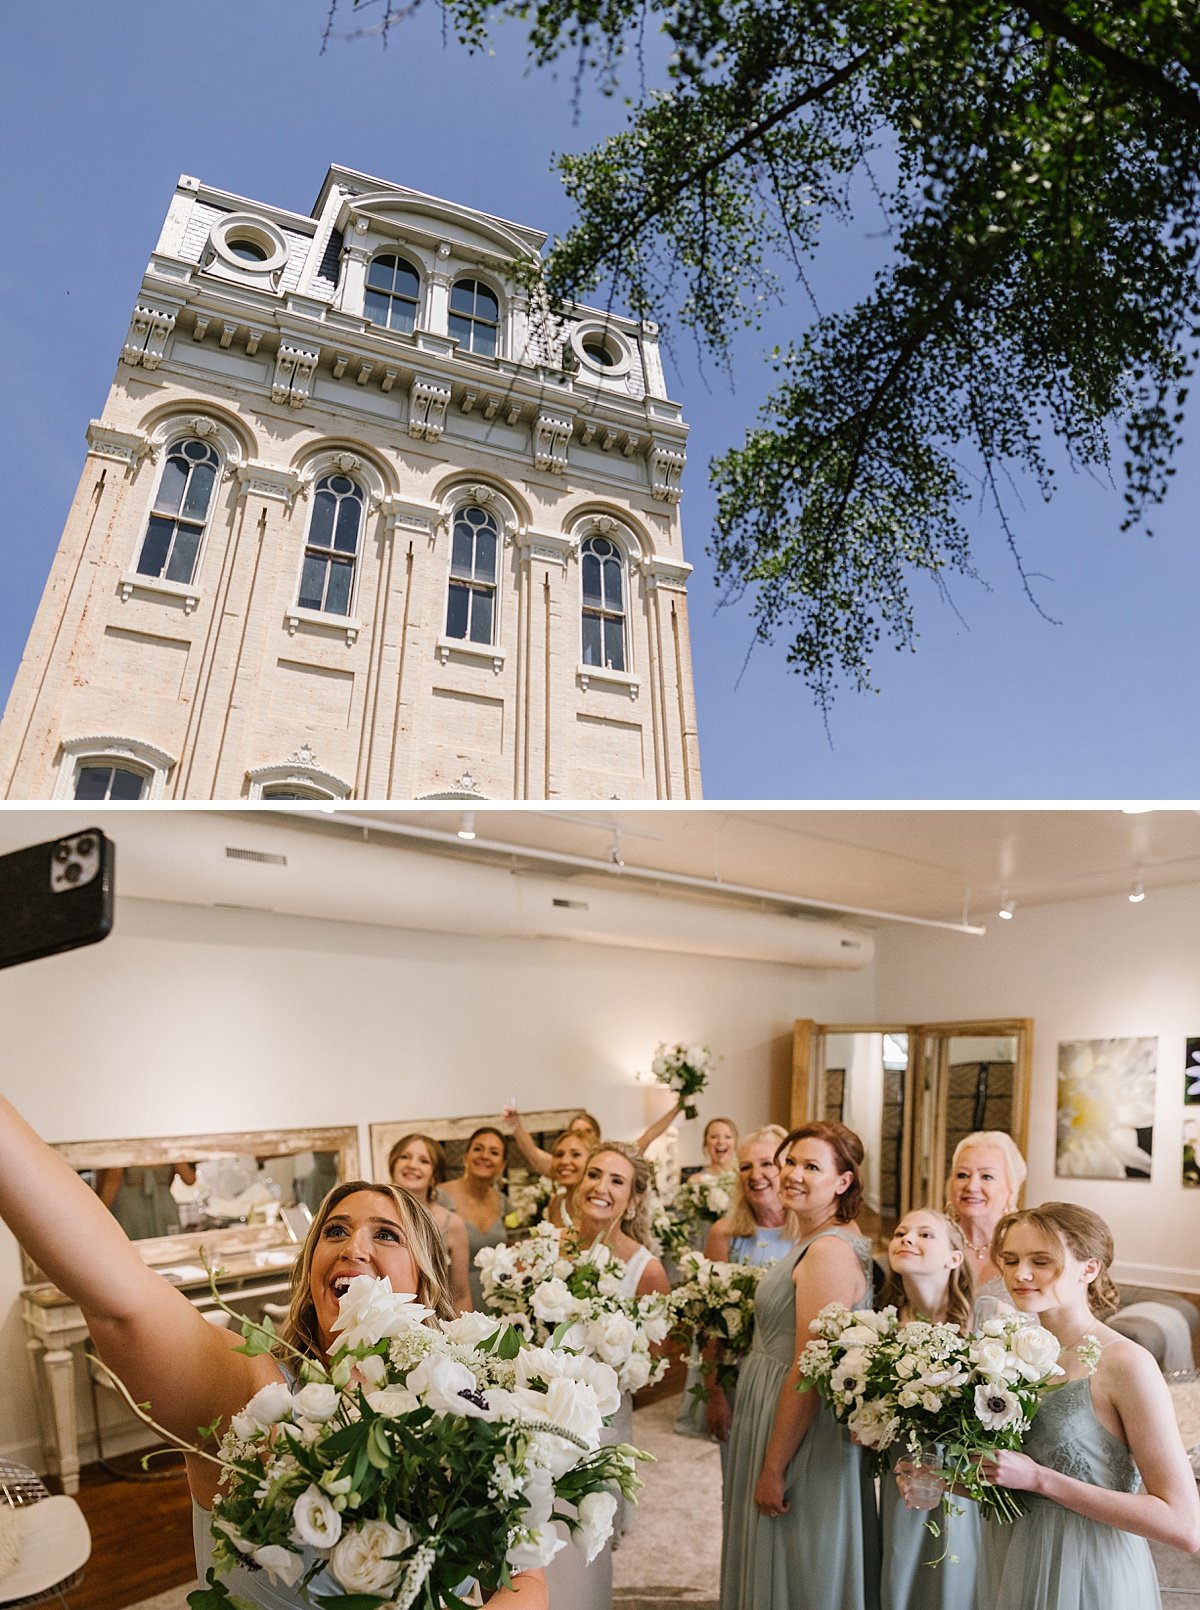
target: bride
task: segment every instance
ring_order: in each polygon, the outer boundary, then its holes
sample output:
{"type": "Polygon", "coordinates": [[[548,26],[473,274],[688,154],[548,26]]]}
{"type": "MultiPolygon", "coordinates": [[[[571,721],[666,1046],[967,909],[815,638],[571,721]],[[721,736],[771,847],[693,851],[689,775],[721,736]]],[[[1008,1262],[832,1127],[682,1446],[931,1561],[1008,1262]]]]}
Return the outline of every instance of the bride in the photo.
{"type": "MultiPolygon", "coordinates": [[[[290,1379],[286,1365],[270,1354],[250,1357],[237,1350],[241,1337],[209,1324],[181,1292],[148,1267],[105,1206],[68,1164],[36,1135],[7,1101],[0,1096],[0,1215],[45,1274],[81,1308],[100,1358],[119,1374],[135,1401],[149,1404],[154,1420],[181,1442],[196,1442],[199,1427],[209,1427],[209,1448],[216,1445],[230,1420],[264,1386],[290,1379]]],[[[340,1298],[349,1280],[360,1274],[387,1279],[395,1292],[413,1293],[440,1318],[454,1317],[447,1295],[447,1269],[438,1231],[428,1213],[406,1193],[392,1186],[356,1181],[337,1186],[323,1201],[294,1266],[290,1310],[281,1338],[306,1355],[325,1361],[332,1347],[340,1298]]],[[[220,1472],[212,1461],[193,1455],[187,1459],[199,1575],[203,1576],[210,1562],[211,1512],[220,1472]]],[[[295,1593],[270,1586],[264,1572],[236,1572],[227,1579],[239,1596],[268,1610],[285,1610],[305,1603],[295,1593]]],[[[542,1571],[517,1573],[511,1589],[492,1598],[518,1610],[546,1610],[548,1599],[542,1571]]],[[[339,1588],[323,1573],[309,1588],[336,1594],[339,1588]]]]}

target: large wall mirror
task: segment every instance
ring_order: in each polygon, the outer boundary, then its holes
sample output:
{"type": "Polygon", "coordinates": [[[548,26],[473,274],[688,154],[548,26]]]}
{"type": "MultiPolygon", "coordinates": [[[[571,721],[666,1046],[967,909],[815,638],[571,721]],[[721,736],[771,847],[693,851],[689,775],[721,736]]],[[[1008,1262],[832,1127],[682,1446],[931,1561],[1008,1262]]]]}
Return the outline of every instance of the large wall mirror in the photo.
{"type": "Polygon", "coordinates": [[[1010,1133],[1023,1153],[1026,1148],[1032,1020],[1021,1019],[916,1025],[894,1024],[826,1025],[802,1019],[794,1025],[791,1125],[816,1117],[843,1121],[864,1139],[864,1226],[877,1241],[886,1239],[904,1212],[912,1205],[941,1206],[950,1158],[958,1141],[973,1130],[990,1129],[1010,1133]]]}
{"type": "MultiPolygon", "coordinates": [[[[205,1279],[204,1261],[227,1267],[232,1259],[248,1259],[261,1268],[289,1264],[313,1210],[332,1186],[358,1173],[357,1129],[324,1127],[59,1143],[55,1148],[116,1217],[148,1263],[184,1285],[205,1279]]],[[[24,1279],[29,1286],[45,1279],[23,1253],[24,1279]]]]}

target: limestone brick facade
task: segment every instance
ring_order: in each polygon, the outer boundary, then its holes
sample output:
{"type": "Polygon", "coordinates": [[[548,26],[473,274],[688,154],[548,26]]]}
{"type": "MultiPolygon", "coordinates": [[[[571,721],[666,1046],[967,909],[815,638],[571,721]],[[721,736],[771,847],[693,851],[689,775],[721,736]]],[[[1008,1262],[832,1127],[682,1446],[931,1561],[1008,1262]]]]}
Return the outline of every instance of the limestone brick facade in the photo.
{"type": "Polygon", "coordinates": [[[89,425],[84,469],[0,732],[0,784],[7,798],[241,799],[246,797],[696,799],[700,781],[679,503],[686,434],[679,405],[667,397],[655,326],[579,307],[551,320],[512,267],[541,253],[541,233],[335,166],[307,218],[181,177],[140,289],[103,417],[89,425]]]}

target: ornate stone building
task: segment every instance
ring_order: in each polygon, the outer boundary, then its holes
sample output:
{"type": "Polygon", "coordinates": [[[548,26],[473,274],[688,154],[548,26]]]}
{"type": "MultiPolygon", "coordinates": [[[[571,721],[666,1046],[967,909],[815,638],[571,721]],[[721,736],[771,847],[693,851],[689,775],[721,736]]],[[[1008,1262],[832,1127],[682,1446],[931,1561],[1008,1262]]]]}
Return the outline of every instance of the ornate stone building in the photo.
{"type": "Polygon", "coordinates": [[[9,798],[698,798],[700,782],[679,507],[686,429],[666,390],[654,326],[580,308],[556,323],[523,291],[513,263],[539,256],[542,233],[333,166],[309,217],[233,196],[181,176],[143,281],[102,419],[90,423],[85,467],[0,732],[0,784],[9,798]]]}

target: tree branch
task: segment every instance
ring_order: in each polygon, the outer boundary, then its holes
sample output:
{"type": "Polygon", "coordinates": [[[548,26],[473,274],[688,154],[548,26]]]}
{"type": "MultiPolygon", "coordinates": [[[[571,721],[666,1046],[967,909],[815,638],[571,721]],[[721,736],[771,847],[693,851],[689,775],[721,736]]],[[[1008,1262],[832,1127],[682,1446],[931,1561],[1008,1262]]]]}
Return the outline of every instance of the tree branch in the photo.
{"type": "Polygon", "coordinates": [[[1015,8],[1022,11],[1041,28],[1071,44],[1115,75],[1137,88],[1147,91],[1183,121],[1200,131],[1200,99],[1174,84],[1160,72],[1102,40],[1081,24],[1068,17],[1054,0],[1014,0],[1015,8]]]}

